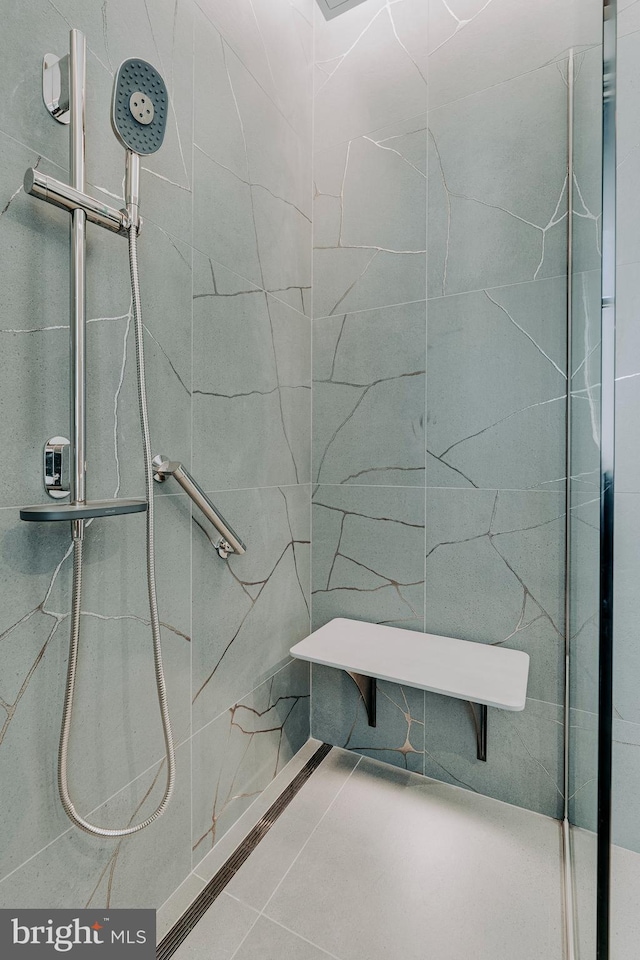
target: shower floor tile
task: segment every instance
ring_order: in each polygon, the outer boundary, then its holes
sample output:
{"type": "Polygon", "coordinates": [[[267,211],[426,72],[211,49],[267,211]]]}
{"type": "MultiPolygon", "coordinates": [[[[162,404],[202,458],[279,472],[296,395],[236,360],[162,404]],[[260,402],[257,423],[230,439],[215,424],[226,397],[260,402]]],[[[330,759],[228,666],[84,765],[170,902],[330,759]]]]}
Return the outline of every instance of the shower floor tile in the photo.
{"type": "Polygon", "coordinates": [[[177,960],[320,960],[327,955],[343,960],[461,960],[470,955],[476,960],[563,960],[563,934],[560,824],[551,819],[334,748],[236,875],[231,884],[176,953],[177,960]]]}
{"type": "MultiPolygon", "coordinates": [[[[612,847],[611,864],[611,960],[635,960],[639,954],[638,945],[640,941],[640,854],[615,845],[612,847]]],[[[596,835],[575,826],[572,830],[572,843],[576,897],[577,933],[580,957],[586,960],[595,956],[596,932],[595,927],[596,905],[596,835]]]]}

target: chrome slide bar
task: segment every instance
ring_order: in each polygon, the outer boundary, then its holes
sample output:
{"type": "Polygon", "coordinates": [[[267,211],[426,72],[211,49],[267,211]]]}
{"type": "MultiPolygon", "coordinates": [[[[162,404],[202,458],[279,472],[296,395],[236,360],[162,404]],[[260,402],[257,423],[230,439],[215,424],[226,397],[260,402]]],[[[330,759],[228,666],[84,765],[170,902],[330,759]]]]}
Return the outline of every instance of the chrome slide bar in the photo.
{"type": "Polygon", "coordinates": [[[246,546],[218,510],[197,482],[180,462],[170,460],[158,454],[153,460],[154,472],[154,479],[159,482],[164,482],[170,475],[174,478],[220,534],[221,540],[216,546],[217,553],[225,560],[231,552],[242,556],[246,551],[246,546]]]}

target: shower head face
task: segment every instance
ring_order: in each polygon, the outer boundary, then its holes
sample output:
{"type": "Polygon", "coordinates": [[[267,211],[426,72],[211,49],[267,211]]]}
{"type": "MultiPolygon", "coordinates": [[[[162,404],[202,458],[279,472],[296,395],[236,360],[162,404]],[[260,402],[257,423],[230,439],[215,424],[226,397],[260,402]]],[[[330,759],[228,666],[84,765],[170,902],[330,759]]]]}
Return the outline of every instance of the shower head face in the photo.
{"type": "Polygon", "coordinates": [[[112,105],[112,126],[117,137],[124,147],[140,155],[154,154],[161,146],[165,135],[169,102],[167,89],[162,77],[152,65],[138,58],[134,58],[122,62],[115,78],[112,105]]]}

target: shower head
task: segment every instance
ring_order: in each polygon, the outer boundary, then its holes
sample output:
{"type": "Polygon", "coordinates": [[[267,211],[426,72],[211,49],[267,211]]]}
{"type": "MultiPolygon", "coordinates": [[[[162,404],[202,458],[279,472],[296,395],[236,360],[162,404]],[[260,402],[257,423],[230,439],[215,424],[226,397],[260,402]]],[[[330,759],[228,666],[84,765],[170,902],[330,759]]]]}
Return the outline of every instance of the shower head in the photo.
{"type": "Polygon", "coordinates": [[[114,83],[111,120],[114,131],[118,139],[125,148],[139,155],[147,155],[155,153],[162,145],[166,128],[169,100],[166,86],[160,74],[152,65],[139,58],[124,60],[119,68],[114,83]]]}

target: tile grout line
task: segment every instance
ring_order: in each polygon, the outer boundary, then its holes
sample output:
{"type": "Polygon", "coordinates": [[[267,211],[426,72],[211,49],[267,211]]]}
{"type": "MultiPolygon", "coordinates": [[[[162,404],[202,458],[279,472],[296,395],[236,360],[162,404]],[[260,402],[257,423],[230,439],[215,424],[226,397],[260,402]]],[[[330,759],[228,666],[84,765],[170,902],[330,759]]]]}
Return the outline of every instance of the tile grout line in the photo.
{"type": "MultiPolygon", "coordinates": [[[[335,803],[352,776],[354,772],[360,764],[363,758],[361,755],[356,762],[324,813],[307,838],[305,842],[298,852],[296,856],[278,883],[249,930],[229,960],[234,960],[234,959],[262,916],[269,920],[273,919],[265,913],[265,911],[285,880],[321,824],[335,803]]],[[[293,933],[296,931],[289,931],[293,933]]]]}
{"type": "Polygon", "coordinates": [[[309,835],[293,861],[275,888],[267,901],[259,914],[267,916],[265,911],[303,852],[328,814],[347,785],[355,771],[364,759],[364,755],[360,755],[353,767],[326,809],[322,816],[309,835]]]}
{"type": "MultiPolygon", "coordinates": [[[[94,814],[151,771],[163,761],[164,755],[158,757],[147,767],[99,803],[88,814],[94,814]]],[[[0,885],[12,876],[51,846],[73,831],[73,827],[69,827],[54,837],[38,850],[0,879],[0,885]]],[[[191,752],[194,738],[200,734],[204,729],[227,713],[236,704],[232,704],[196,731],[192,730],[191,734],[178,742],[176,746],[176,751],[189,744],[191,752]]],[[[271,675],[265,678],[252,690],[237,700],[238,704],[250,696],[264,684],[269,682],[282,671],[291,666],[294,660],[290,659],[271,675]]],[[[196,870],[192,867],[189,874],[180,882],[179,887],[196,870]]],[[[260,795],[252,802],[255,803],[260,799],[260,795]]],[[[167,899],[175,893],[174,889],[167,899]]],[[[253,804],[247,808],[248,811],[253,804]]]]}
{"type": "MultiPolygon", "coordinates": [[[[305,937],[288,927],[284,924],[270,917],[264,917],[260,915],[254,925],[254,927],[261,918],[280,927],[300,940],[312,946],[323,954],[336,960],[343,960],[338,956],[330,952],[313,941],[305,937]]],[[[241,903],[243,901],[237,901],[241,903]]]]}
{"type": "Polygon", "coordinates": [[[324,743],[319,746],[314,753],[266,811],[263,815],[208,882],[157,946],[156,951],[157,960],[169,960],[187,938],[212,905],[224,891],[226,887],[249,858],[251,854],[277,821],[333,748],[330,744],[324,743]]]}
{"type": "MultiPolygon", "coordinates": [[[[442,102],[431,108],[429,112],[443,110],[475,97],[500,88],[533,75],[541,71],[563,64],[569,60],[569,50],[562,52],[549,60],[528,70],[503,79],[487,86],[472,91],[454,99],[442,102]]],[[[599,49],[599,43],[585,44],[578,52],[582,54],[599,49]]],[[[429,62],[437,51],[434,51],[428,55],[429,62]]]]}

